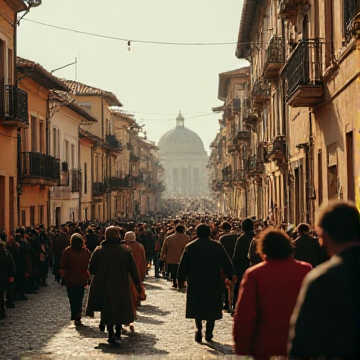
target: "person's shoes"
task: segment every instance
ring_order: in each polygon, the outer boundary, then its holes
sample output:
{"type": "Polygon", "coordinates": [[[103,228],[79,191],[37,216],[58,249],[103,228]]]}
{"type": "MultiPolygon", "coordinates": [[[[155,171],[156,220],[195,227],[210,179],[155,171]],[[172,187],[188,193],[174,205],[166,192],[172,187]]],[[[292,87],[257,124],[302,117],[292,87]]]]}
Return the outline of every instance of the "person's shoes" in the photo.
{"type": "Polygon", "coordinates": [[[195,341],[199,343],[203,342],[202,341],[202,332],[198,330],[195,332],[195,341]]]}
{"type": "Polygon", "coordinates": [[[81,320],[79,319],[75,320],[74,321],[74,325],[77,326],[81,326],[82,324],[81,320]]]}
{"type": "Polygon", "coordinates": [[[229,305],[227,304],[226,304],[222,307],[224,308],[222,309],[227,311],[229,309],[229,305]]]}
{"type": "Polygon", "coordinates": [[[108,343],[112,345],[119,345],[119,344],[116,339],[115,336],[110,336],[107,340],[108,343]]]}
{"type": "Polygon", "coordinates": [[[205,339],[207,342],[211,342],[213,338],[213,334],[207,334],[205,335],[205,339]]]}
{"type": "Polygon", "coordinates": [[[8,308],[15,308],[15,304],[13,302],[9,303],[7,301],[6,306],[8,308]]]}
{"type": "Polygon", "coordinates": [[[117,341],[120,341],[121,339],[122,327],[120,326],[116,326],[115,328],[115,332],[114,337],[117,341]]]}
{"type": "Polygon", "coordinates": [[[18,296],[20,297],[17,299],[22,300],[28,300],[28,298],[24,295],[26,294],[22,294],[18,296]]]}
{"type": "Polygon", "coordinates": [[[130,331],[131,333],[135,333],[135,329],[134,324],[130,324],[130,331]]]}

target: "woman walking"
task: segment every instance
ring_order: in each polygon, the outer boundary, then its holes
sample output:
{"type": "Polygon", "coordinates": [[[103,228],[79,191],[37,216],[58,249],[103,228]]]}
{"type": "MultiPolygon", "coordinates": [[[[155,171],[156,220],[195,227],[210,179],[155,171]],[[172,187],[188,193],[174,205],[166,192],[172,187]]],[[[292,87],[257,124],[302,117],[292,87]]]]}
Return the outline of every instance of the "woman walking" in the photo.
{"type": "Polygon", "coordinates": [[[60,270],[64,282],[66,286],[71,309],[71,320],[74,320],[74,324],[77,326],[81,325],[82,307],[85,286],[87,285],[89,276],[88,269],[89,262],[91,255],[90,251],[85,247],[85,243],[83,238],[80,234],[76,233],[71,236],[70,242],[70,246],[65,249],[62,256],[60,270]]]}

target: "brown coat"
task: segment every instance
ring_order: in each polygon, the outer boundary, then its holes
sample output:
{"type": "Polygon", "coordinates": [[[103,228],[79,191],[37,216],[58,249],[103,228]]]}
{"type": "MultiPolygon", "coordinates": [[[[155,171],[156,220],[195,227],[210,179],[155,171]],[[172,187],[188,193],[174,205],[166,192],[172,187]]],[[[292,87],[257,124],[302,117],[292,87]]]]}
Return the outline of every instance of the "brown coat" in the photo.
{"type": "Polygon", "coordinates": [[[61,267],[60,266],[61,260],[63,252],[70,244],[70,240],[68,235],[64,233],[61,233],[55,240],[53,244],[54,262],[54,266],[57,268],[61,267]]]}
{"type": "Polygon", "coordinates": [[[89,262],[91,255],[90,251],[85,248],[80,249],[80,250],[72,248],[73,247],[69,246],[64,251],[62,256],[60,268],[65,271],[64,279],[65,285],[70,286],[86,286],[88,279],[88,268],[89,262]]]}
{"type": "Polygon", "coordinates": [[[190,241],[189,237],[185,234],[181,233],[176,233],[169,236],[165,239],[162,249],[161,254],[161,260],[166,262],[168,264],[179,264],[181,257],[185,247],[190,241]]]}
{"type": "Polygon", "coordinates": [[[130,241],[132,242],[127,242],[127,244],[131,250],[133,254],[135,262],[136,263],[139,275],[141,281],[144,281],[146,274],[146,270],[147,264],[144,247],[139,243],[135,241],[130,241]]]}
{"type": "Polygon", "coordinates": [[[130,249],[124,244],[114,240],[104,240],[101,244],[93,253],[90,261],[89,270],[94,277],[90,287],[86,315],[93,317],[95,311],[101,311],[101,322],[107,325],[115,325],[128,324],[134,322],[134,314],[132,304],[129,276],[130,275],[133,280],[136,287],[140,286],[140,279],[134,258],[130,249]]]}

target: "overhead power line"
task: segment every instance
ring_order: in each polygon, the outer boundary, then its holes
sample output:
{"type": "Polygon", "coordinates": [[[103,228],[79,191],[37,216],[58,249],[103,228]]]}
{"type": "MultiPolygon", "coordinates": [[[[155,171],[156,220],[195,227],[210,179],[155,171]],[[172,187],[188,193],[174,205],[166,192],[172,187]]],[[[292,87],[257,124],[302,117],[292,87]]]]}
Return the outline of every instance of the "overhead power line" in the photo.
{"type": "Polygon", "coordinates": [[[113,36],[94,33],[75,29],[58,26],[44,23],[24,18],[23,20],[43,26],[60,30],[81,34],[96,37],[125,42],[126,42],[129,48],[130,43],[139,43],[161,45],[165,45],[188,46],[213,46],[230,45],[234,45],[238,44],[245,45],[256,44],[253,42],[242,43],[234,42],[176,42],[156,41],[136,39],[125,38],[113,36]]]}
{"type": "MultiPolygon", "coordinates": [[[[165,122],[171,121],[175,121],[175,119],[174,118],[170,119],[149,119],[145,118],[147,119],[140,119],[145,122],[152,121],[156,122],[167,121],[165,122]]],[[[188,117],[184,120],[187,120],[194,119],[208,116],[212,115],[216,115],[213,112],[205,114],[196,116],[188,117]]]]}

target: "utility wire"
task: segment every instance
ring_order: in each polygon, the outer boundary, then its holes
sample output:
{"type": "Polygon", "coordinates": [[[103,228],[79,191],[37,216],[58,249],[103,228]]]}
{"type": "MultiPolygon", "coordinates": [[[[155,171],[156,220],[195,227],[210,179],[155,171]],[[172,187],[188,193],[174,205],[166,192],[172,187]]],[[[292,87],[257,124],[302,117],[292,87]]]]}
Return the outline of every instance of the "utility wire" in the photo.
{"type": "Polygon", "coordinates": [[[62,27],[54,25],[44,23],[24,18],[23,20],[34,23],[39,25],[48,27],[60,30],[72,32],[80,34],[102,38],[114,40],[121,41],[128,43],[140,43],[162,45],[167,45],[190,46],[208,46],[231,45],[242,45],[259,44],[256,42],[246,42],[242,43],[234,42],[211,42],[207,43],[199,42],[175,42],[155,41],[135,39],[132,40],[128,38],[124,38],[106,35],[93,33],[75,29],[62,27]]]}
{"type": "MultiPolygon", "coordinates": [[[[212,112],[210,113],[196,116],[188,117],[184,120],[187,120],[194,119],[208,116],[213,115],[217,115],[212,112]]],[[[175,119],[140,119],[145,122],[151,121],[155,121],[159,122],[164,121],[175,121],[175,119]]]]}

